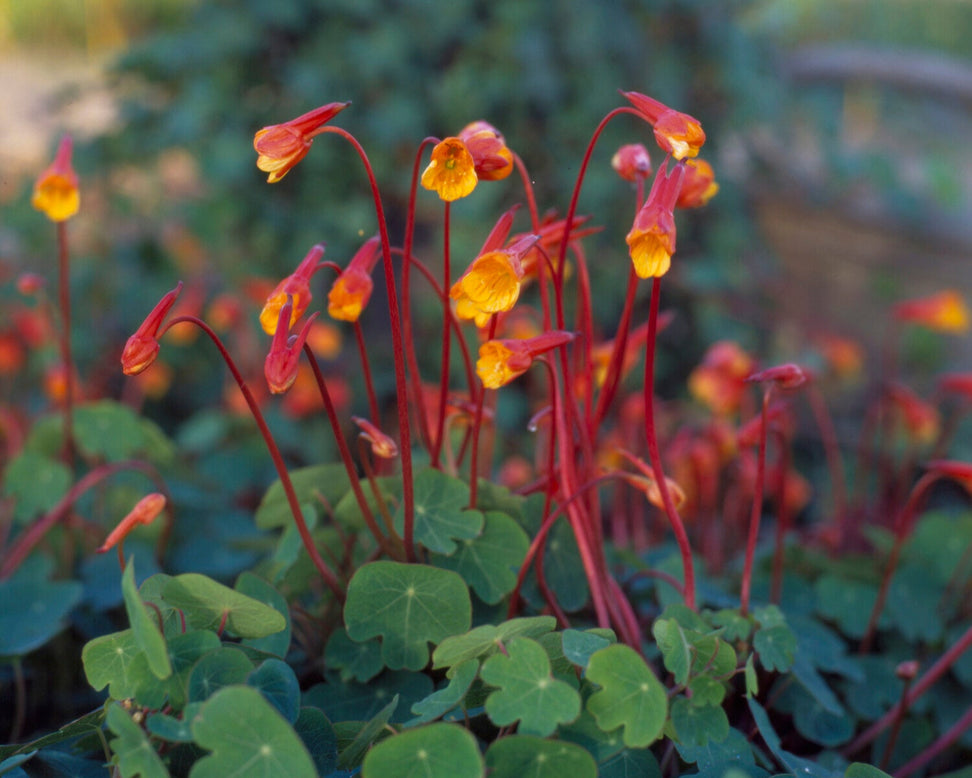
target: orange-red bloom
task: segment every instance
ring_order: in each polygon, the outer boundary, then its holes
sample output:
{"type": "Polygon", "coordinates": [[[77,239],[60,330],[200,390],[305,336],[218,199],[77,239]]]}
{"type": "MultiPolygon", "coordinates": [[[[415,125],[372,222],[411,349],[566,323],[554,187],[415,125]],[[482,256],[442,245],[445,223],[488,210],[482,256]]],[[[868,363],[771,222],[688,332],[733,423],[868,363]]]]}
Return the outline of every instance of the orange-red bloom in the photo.
{"type": "Polygon", "coordinates": [[[685,168],[684,164],[679,164],[668,174],[664,167],[658,170],[648,198],[636,216],[632,228],[626,238],[635,271],[639,278],[659,277],[668,272],[676,246],[676,232],[673,211],[682,183],[685,168]]]}
{"type": "Polygon", "coordinates": [[[935,331],[952,334],[962,334],[968,331],[970,323],[970,314],[962,296],[956,290],[947,290],[927,297],[901,302],[894,307],[893,314],[897,320],[920,324],[935,331]]]}
{"type": "Polygon", "coordinates": [[[481,120],[470,123],[459,132],[458,137],[464,144],[472,157],[475,172],[479,180],[503,180],[513,171],[513,158],[512,153],[505,143],[504,137],[497,129],[487,122],[481,120]]]}
{"type": "Polygon", "coordinates": [[[909,437],[920,444],[930,444],[938,436],[941,426],[940,414],[934,406],[918,397],[912,390],[901,384],[894,384],[888,390],[887,396],[898,420],[909,437]]]}
{"type": "Polygon", "coordinates": [[[506,249],[495,250],[480,254],[451,288],[450,295],[456,302],[456,315],[462,319],[474,319],[478,327],[484,327],[493,314],[508,311],[514,306],[519,296],[523,274],[521,259],[524,253],[534,246],[539,239],[538,235],[528,235],[506,249]]]}
{"type": "Polygon", "coordinates": [[[705,140],[705,134],[699,121],[690,115],[671,109],[660,102],[638,92],[625,92],[620,93],[632,104],[642,117],[652,125],[656,141],[662,150],[679,160],[689,157],[696,157],[705,140]]]}
{"type": "Polygon", "coordinates": [[[293,299],[289,297],[280,310],[278,321],[269,352],[265,360],[264,371],[270,391],[275,394],[284,393],[292,386],[297,376],[301,351],[317,312],[311,315],[298,335],[290,337],[287,323],[292,317],[293,299]]]}
{"type": "Polygon", "coordinates": [[[772,382],[781,389],[794,389],[804,384],[807,380],[807,375],[797,364],[787,363],[782,365],[771,367],[753,374],[746,378],[747,382],[772,382]]]}
{"type": "Polygon", "coordinates": [[[964,373],[948,373],[941,376],[938,383],[942,391],[962,395],[968,401],[972,401],[972,372],[966,372],[964,373]]]}
{"type": "Polygon", "coordinates": [[[314,137],[319,133],[319,128],[350,104],[349,102],[337,102],[327,104],[287,122],[262,128],[255,134],[253,145],[258,154],[257,167],[268,174],[268,183],[275,183],[282,179],[308,152],[314,137]]]}
{"type": "Polygon", "coordinates": [[[396,457],[398,453],[398,449],[396,444],[392,438],[384,433],[368,420],[357,416],[352,416],[352,420],[361,430],[360,437],[371,444],[372,452],[377,456],[381,458],[390,459],[396,457]]]}
{"type": "Polygon", "coordinates": [[[102,546],[97,549],[97,553],[103,553],[122,542],[137,525],[149,525],[162,511],[166,505],[166,497],[160,493],[151,493],[141,499],[108,536],[102,546]]]}
{"type": "Polygon", "coordinates": [[[71,163],[73,143],[70,135],[65,135],[61,141],[54,161],[40,176],[35,184],[32,199],[33,207],[43,212],[51,221],[60,222],[67,220],[78,212],[80,205],[80,197],[78,179],[71,163]]]}
{"type": "Polygon", "coordinates": [[[704,357],[702,364],[695,368],[689,376],[688,386],[691,394],[710,408],[716,415],[727,415],[737,411],[746,389],[745,379],[753,372],[755,361],[733,341],[719,341],[711,346],[704,357]]]}
{"type": "Polygon", "coordinates": [[[613,156],[611,162],[612,167],[623,179],[633,182],[646,179],[652,174],[652,165],[648,151],[642,143],[622,145],[613,156]]]}
{"type": "Polygon", "coordinates": [[[182,290],[183,285],[181,280],[177,286],[163,297],[133,335],[127,341],[121,356],[121,362],[124,375],[135,375],[147,369],[155,360],[160,348],[157,338],[159,329],[182,290]]]}
{"type": "Polygon", "coordinates": [[[275,334],[281,308],[287,303],[288,296],[292,298],[292,314],[286,328],[288,331],[304,313],[312,300],[309,283],[311,278],[318,268],[318,264],[325,251],[323,244],[313,246],[295,271],[280,282],[267,298],[260,315],[260,322],[263,329],[269,335],[275,334]]]}
{"type": "Polygon", "coordinates": [[[478,183],[473,156],[459,137],[447,137],[438,143],[433,149],[430,163],[422,174],[421,183],[424,188],[437,192],[442,200],[450,202],[469,195],[478,183]]]}
{"type": "Polygon", "coordinates": [[[377,260],[381,240],[377,235],[367,241],[354,256],[346,268],[334,282],[328,296],[328,314],[335,319],[352,322],[357,321],[362,311],[368,302],[373,290],[372,272],[377,260]]]}
{"type": "Polygon", "coordinates": [[[487,341],[480,346],[476,370],[485,388],[495,389],[505,385],[528,370],[535,358],[574,339],[575,334],[562,331],[552,331],[526,340],[507,339],[487,341]]]}
{"type": "Polygon", "coordinates": [[[706,205],[709,201],[719,190],[719,186],[715,179],[714,171],[708,162],[700,158],[685,160],[686,164],[685,178],[676,203],[676,208],[697,208],[706,205]]]}

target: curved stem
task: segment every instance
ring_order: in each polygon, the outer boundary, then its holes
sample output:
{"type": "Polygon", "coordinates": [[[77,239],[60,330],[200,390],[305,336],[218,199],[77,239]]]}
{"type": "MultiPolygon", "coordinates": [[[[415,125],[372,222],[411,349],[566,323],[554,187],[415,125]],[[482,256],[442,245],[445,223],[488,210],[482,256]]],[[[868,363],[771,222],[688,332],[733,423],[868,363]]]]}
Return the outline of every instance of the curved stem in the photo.
{"type": "Polygon", "coordinates": [[[451,204],[447,201],[444,206],[443,247],[443,278],[442,287],[445,292],[443,302],[443,324],[440,372],[439,399],[438,416],[435,436],[431,453],[431,465],[437,469],[439,465],[439,458],[444,434],[446,406],[449,386],[451,334],[450,323],[452,314],[451,308],[447,294],[451,284],[450,255],[451,204]]]}
{"type": "Polygon", "coordinates": [[[359,321],[355,320],[353,324],[357,344],[360,355],[362,371],[368,399],[370,417],[373,424],[380,427],[380,414],[374,387],[372,375],[362,328],[359,321]]]}
{"type": "Polygon", "coordinates": [[[756,544],[758,537],[762,510],[763,494],[765,478],[765,465],[769,399],[774,385],[770,382],[764,390],[762,403],[759,446],[757,462],[757,469],[753,500],[748,531],[744,565],[742,576],[740,600],[740,614],[744,616],[748,615],[750,602],[752,571],[756,544]]]}
{"type": "MultiPolygon", "coordinates": [[[[476,402],[476,411],[472,427],[472,432],[470,462],[470,508],[475,508],[478,494],[479,440],[482,422],[486,391],[485,387],[479,387],[476,402]]],[[[497,324],[497,318],[494,314],[490,320],[488,336],[487,340],[492,340],[495,335],[497,324]]]]}

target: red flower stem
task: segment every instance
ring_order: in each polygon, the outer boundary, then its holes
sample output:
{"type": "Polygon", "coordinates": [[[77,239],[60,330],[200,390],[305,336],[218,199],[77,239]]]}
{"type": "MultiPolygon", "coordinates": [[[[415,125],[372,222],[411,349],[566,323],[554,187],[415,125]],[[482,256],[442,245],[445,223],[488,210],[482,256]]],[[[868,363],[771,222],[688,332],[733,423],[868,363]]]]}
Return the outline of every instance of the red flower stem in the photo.
{"type": "Polygon", "coordinates": [[[574,248],[574,254],[577,260],[578,294],[580,298],[576,315],[577,321],[577,328],[581,334],[581,342],[575,353],[575,364],[579,363],[579,369],[575,369],[575,375],[580,376],[584,382],[583,387],[584,417],[589,419],[592,412],[592,400],[593,388],[591,379],[592,373],[593,322],[589,275],[584,252],[579,245],[574,248]]]}
{"type": "Polygon", "coordinates": [[[972,706],[959,718],[960,719],[927,748],[900,767],[895,772],[895,778],[905,778],[923,767],[945,750],[955,743],[972,725],[972,706]]]}
{"type": "MultiPolygon", "coordinates": [[[[438,416],[436,431],[430,458],[432,467],[438,468],[445,426],[445,415],[449,386],[451,339],[450,321],[452,314],[449,298],[444,295],[443,304],[443,317],[438,416]]],[[[450,260],[451,207],[449,202],[445,202],[443,221],[443,277],[442,288],[446,293],[450,288],[451,283],[450,260]]]]}
{"type": "Polygon", "coordinates": [[[872,742],[886,729],[893,724],[902,708],[909,708],[933,685],[943,676],[972,644],[972,625],[965,632],[916,682],[910,692],[880,718],[874,722],[851,743],[842,750],[842,755],[848,758],[855,753],[872,742]]]}
{"type": "Polygon", "coordinates": [[[65,373],[65,388],[63,434],[63,454],[65,462],[72,471],[75,448],[73,425],[74,379],[75,380],[71,338],[71,307],[69,253],[66,221],[58,221],[57,226],[58,260],[59,272],[59,304],[62,323],[62,331],[60,341],[61,362],[65,373]]]}
{"type": "Polygon", "coordinates": [[[776,438],[779,449],[779,460],[776,471],[777,477],[776,495],[777,515],[772,572],[770,601],[776,604],[780,602],[782,594],[784,559],[784,547],[785,537],[790,527],[791,519],[786,497],[787,476],[790,466],[790,445],[786,435],[783,431],[777,431],[776,438]]]}
{"type": "MultiPolygon", "coordinates": [[[[414,233],[416,198],[421,160],[425,147],[438,142],[438,138],[426,137],[419,146],[414,161],[409,196],[403,248],[402,279],[402,319],[405,354],[419,425],[419,434],[422,444],[427,451],[431,450],[430,430],[415,349],[415,341],[412,328],[410,270],[414,260],[412,252],[414,233]]],[[[448,305],[447,298],[444,304],[448,305]]]]}
{"type": "Polygon", "coordinates": [[[268,450],[279,478],[302,541],[315,567],[328,587],[342,603],[344,599],[344,592],[337,577],[320,556],[306,523],[288,471],[281,454],[257,402],[235,363],[219,337],[203,320],[191,315],[182,315],[169,320],[157,336],[159,340],[172,326],[184,322],[193,324],[200,328],[213,342],[231,373],[241,392],[268,450]]]}
{"type": "Polygon", "coordinates": [[[821,436],[821,440],[830,473],[834,505],[834,519],[838,532],[838,548],[842,545],[846,533],[847,509],[847,487],[841,453],[833,420],[828,410],[822,393],[815,382],[811,381],[807,387],[809,403],[821,436]]]}
{"type": "MultiPolygon", "coordinates": [[[[401,318],[392,261],[388,231],[380,193],[370,161],[360,143],[347,131],[335,126],[325,126],[322,130],[343,136],[356,150],[364,166],[371,187],[379,228],[386,284],[393,344],[397,409],[401,442],[400,450],[402,465],[403,491],[404,541],[407,560],[413,563],[416,559],[414,540],[414,488],[406,370],[401,318]]],[[[408,264],[408,253],[406,253],[404,264],[408,264]]]]}
{"type": "Polygon", "coordinates": [[[644,390],[645,408],[645,433],[648,447],[650,463],[662,498],[664,508],[672,527],[682,560],[684,582],[685,604],[694,611],[696,607],[695,578],[691,549],[687,534],[670,492],[659,453],[654,414],[654,367],[657,333],[657,324],[660,294],[660,277],[653,278],[646,346],[644,390]]]}
{"type": "MultiPolygon", "coordinates": [[[[906,714],[907,710],[904,705],[899,705],[897,714],[895,718],[879,764],[879,770],[887,771],[888,766],[906,714]]],[[[905,679],[900,697],[902,701],[906,699],[913,677],[905,679]]]]}
{"type": "Polygon", "coordinates": [[[877,628],[877,624],[886,602],[892,580],[900,559],[901,553],[914,525],[914,518],[930,487],[942,477],[940,473],[930,472],[921,477],[912,489],[908,500],[895,519],[894,530],[895,539],[888,562],[885,569],[878,594],[870,615],[867,628],[859,648],[860,653],[868,653],[871,649],[877,628]]]}
{"type": "Polygon", "coordinates": [[[366,525],[381,549],[392,558],[397,558],[396,550],[381,531],[368,504],[348,445],[342,432],[337,414],[316,358],[309,344],[304,343],[304,351],[312,370],[330,423],[332,428],[341,459],[347,473],[352,489],[366,525]]]}
{"type": "Polygon", "coordinates": [[[756,543],[758,538],[762,508],[765,474],[766,445],[768,420],[768,403],[772,392],[773,384],[769,383],[764,390],[762,403],[759,446],[758,451],[756,481],[754,487],[753,503],[748,530],[746,550],[741,584],[740,605],[740,614],[745,617],[749,611],[753,566],[756,543]]]}
{"type": "Polygon", "coordinates": [[[360,355],[362,371],[367,393],[369,407],[369,411],[372,423],[381,428],[379,409],[375,392],[363,331],[359,321],[355,320],[353,324],[356,340],[360,355]]]}
{"type": "MultiPolygon", "coordinates": [[[[483,417],[483,413],[486,391],[484,387],[480,387],[477,393],[476,410],[472,426],[472,432],[470,462],[470,508],[475,508],[478,494],[479,440],[483,417]]],[[[497,326],[497,318],[494,314],[490,319],[489,330],[487,340],[493,340],[497,326]]]]}
{"type": "Polygon", "coordinates": [[[617,331],[614,340],[614,345],[608,366],[604,383],[599,394],[593,417],[589,417],[588,427],[592,435],[599,427],[609,407],[615,396],[620,380],[627,345],[627,341],[637,289],[637,277],[632,264],[629,269],[627,293],[617,331]]]}
{"type": "Polygon", "coordinates": [[[534,233],[539,231],[540,223],[539,214],[536,202],[532,181],[525,165],[519,155],[513,152],[514,163],[521,179],[526,198],[531,221],[531,228],[534,233]]]}
{"type": "Polygon", "coordinates": [[[385,498],[378,485],[373,467],[370,460],[369,451],[370,446],[364,438],[359,435],[358,440],[358,450],[359,458],[371,491],[376,503],[384,525],[390,538],[400,540],[397,535],[385,498]]]}
{"type": "Polygon", "coordinates": [[[148,464],[138,461],[125,461],[100,465],[89,472],[75,483],[56,505],[38,519],[21,534],[11,546],[0,567],[0,581],[7,579],[16,571],[30,552],[56,524],[63,520],[77,500],[87,491],[109,476],[127,470],[137,470],[143,472],[164,488],[154,470],[148,464]]]}

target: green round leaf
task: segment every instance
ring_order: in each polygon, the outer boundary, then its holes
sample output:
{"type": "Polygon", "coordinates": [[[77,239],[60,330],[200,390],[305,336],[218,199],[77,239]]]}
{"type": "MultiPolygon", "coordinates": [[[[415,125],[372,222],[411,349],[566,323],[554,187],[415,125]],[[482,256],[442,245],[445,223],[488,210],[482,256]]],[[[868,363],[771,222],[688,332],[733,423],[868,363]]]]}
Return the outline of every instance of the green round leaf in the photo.
{"type": "Polygon", "coordinates": [[[598,767],[590,753],[576,744],[559,740],[550,740],[528,735],[516,735],[496,740],[486,752],[486,762],[491,778],[520,778],[525,775],[534,778],[562,778],[568,774],[572,778],[598,778],[598,767]]]}
{"type": "Polygon", "coordinates": [[[433,668],[452,667],[471,658],[484,658],[498,651],[499,646],[518,636],[537,638],[556,629],[556,618],[551,616],[517,617],[504,622],[497,626],[490,624],[477,626],[464,634],[451,636],[442,641],[433,653],[433,668]]]}
{"type": "Polygon", "coordinates": [[[362,767],[362,778],[481,778],[483,771],[483,761],[476,741],[472,734],[465,729],[456,725],[439,723],[407,731],[385,740],[372,748],[365,758],[362,767]]]}
{"type": "Polygon", "coordinates": [[[81,584],[73,581],[63,581],[53,582],[33,575],[29,568],[24,568],[9,579],[0,583],[0,656],[18,656],[26,654],[45,644],[65,627],[64,619],[81,597],[83,592],[81,584]]]}
{"type": "MultiPolygon", "coordinates": [[[[469,509],[469,487],[462,481],[430,467],[418,472],[414,479],[414,539],[433,553],[449,555],[456,551],[456,540],[467,540],[477,537],[483,529],[484,517],[480,511],[469,509]]],[[[396,529],[400,535],[404,533],[404,509],[400,507],[394,519],[396,529]]]]}
{"type": "Polygon", "coordinates": [[[603,687],[588,699],[587,708],[605,732],[624,726],[623,741],[630,748],[646,747],[660,737],[667,717],[667,692],[642,657],[629,646],[618,644],[598,650],[589,659],[587,679],[603,687]]]}
{"type": "Polygon", "coordinates": [[[374,637],[382,637],[382,655],[385,665],[393,669],[421,670],[427,663],[429,658],[428,642],[438,643],[446,637],[468,631],[471,621],[471,602],[468,590],[460,577],[453,572],[423,565],[378,561],[360,567],[349,583],[344,611],[344,617],[348,635],[355,641],[365,641],[374,637]]]}
{"type": "Polygon", "coordinates": [[[333,632],[326,645],[324,655],[325,667],[339,671],[342,681],[356,680],[365,683],[378,674],[384,667],[381,656],[381,645],[377,639],[360,642],[352,641],[344,628],[338,628],[333,632]]]}
{"type": "Polygon", "coordinates": [[[201,708],[190,724],[196,742],[202,747],[213,752],[196,763],[190,773],[190,778],[315,778],[318,774],[313,761],[298,735],[269,702],[255,689],[244,686],[229,686],[215,693],[201,708]]]}
{"type": "Polygon", "coordinates": [[[723,708],[717,705],[695,704],[695,697],[691,701],[680,695],[671,705],[671,721],[678,739],[682,743],[699,746],[703,746],[710,741],[720,742],[728,736],[730,727],[727,716],[723,708]]]}
{"type": "Polygon", "coordinates": [[[331,723],[320,709],[310,707],[302,707],[294,727],[311,756],[319,775],[327,776],[336,769],[338,760],[337,737],[331,723]]]}
{"type": "Polygon", "coordinates": [[[69,469],[61,462],[37,452],[23,451],[8,463],[3,474],[3,494],[15,500],[14,519],[19,522],[25,522],[37,515],[48,511],[57,504],[71,486],[72,477],[69,469]]]}
{"type": "Polygon", "coordinates": [[[567,683],[553,678],[547,653],[539,643],[528,638],[518,637],[509,642],[506,654],[494,654],[484,663],[480,674],[484,682],[500,688],[488,697],[485,704],[486,711],[492,721],[500,727],[520,721],[518,731],[523,734],[550,735],[559,724],[574,721],[580,713],[581,701],[579,693],[567,683]]]}
{"type": "MultiPolygon", "coordinates": [[[[291,471],[290,478],[299,501],[302,505],[308,503],[319,504],[319,496],[323,496],[327,503],[335,506],[350,488],[347,472],[342,464],[325,464],[312,466],[291,471]]],[[[257,509],[254,519],[257,527],[264,529],[287,526],[293,522],[293,515],[281,483],[278,479],[270,486],[257,509]]]]}
{"type": "Polygon", "coordinates": [[[189,624],[195,628],[217,630],[222,623],[228,631],[241,638],[260,638],[280,632],[286,628],[286,621],[283,615],[273,607],[221,584],[206,576],[194,573],[186,573],[170,579],[164,585],[162,595],[169,606],[183,611],[189,624]]]}
{"type": "Polygon", "coordinates": [[[259,690],[287,721],[292,724],[296,721],[300,710],[300,689],[298,680],[294,671],[287,663],[279,659],[273,658],[265,661],[250,673],[246,680],[247,685],[259,690]]]}
{"type": "Polygon", "coordinates": [[[243,572],[236,581],[235,590],[263,603],[279,612],[284,617],[285,623],[284,629],[264,637],[247,638],[242,641],[244,645],[284,658],[289,648],[291,639],[291,624],[288,604],[285,597],[265,580],[249,572],[243,572]]]}
{"type": "Polygon", "coordinates": [[[193,702],[202,702],[211,697],[216,691],[231,685],[244,684],[254,665],[239,648],[223,647],[201,658],[193,667],[188,678],[188,699],[193,702]]]}

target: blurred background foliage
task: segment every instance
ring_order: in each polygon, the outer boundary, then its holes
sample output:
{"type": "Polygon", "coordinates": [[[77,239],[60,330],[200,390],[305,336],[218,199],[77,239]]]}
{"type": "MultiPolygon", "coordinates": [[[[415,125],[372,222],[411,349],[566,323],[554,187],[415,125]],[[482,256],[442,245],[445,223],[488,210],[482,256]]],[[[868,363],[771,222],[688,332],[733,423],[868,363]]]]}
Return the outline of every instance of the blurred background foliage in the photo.
{"type": "MultiPolygon", "coordinates": [[[[847,326],[855,337],[872,337],[856,304],[864,293],[884,304],[952,277],[952,265],[931,262],[940,243],[947,257],[970,250],[972,153],[960,142],[970,131],[967,35],[972,31],[972,6],[959,0],[724,0],[610,0],[597,4],[568,0],[524,4],[515,0],[197,0],[5,0],[0,38],[56,59],[72,49],[106,54],[107,67],[97,87],[108,90],[115,114],[107,129],[82,140],[75,154],[85,193],[85,209],[74,230],[79,253],[74,269],[77,298],[91,304],[80,351],[89,368],[117,350],[150,305],[180,277],[199,286],[202,299],[288,273],[315,241],[328,243],[328,257],[342,265],[377,227],[360,162],[339,139],[323,137],[297,171],[272,188],[263,184],[251,146],[254,131],[334,100],[354,101],[337,122],[358,136],[374,163],[396,239],[400,239],[415,149],[426,135],[450,135],[480,117],[494,123],[529,166],[541,207],[565,210],[584,147],[599,117],[620,103],[617,88],[641,90],[700,118],[710,138],[704,154],[714,165],[723,190],[707,209],[680,220],[679,255],[664,301],[681,312],[662,365],[674,392],[707,344],[720,337],[739,337],[747,346],[799,357],[806,329],[847,326]],[[847,51],[946,66],[944,77],[924,90],[841,59],[847,51]],[[909,252],[903,259],[865,241],[862,270],[847,281],[855,241],[870,230],[909,252]],[[914,250],[923,251],[921,271],[913,282],[914,250]]],[[[635,119],[614,121],[598,146],[579,208],[606,228],[588,244],[605,326],[613,326],[628,266],[623,242],[632,214],[631,190],[609,171],[610,156],[620,143],[651,139],[635,119]]],[[[513,176],[454,205],[454,267],[464,267],[501,211],[523,197],[513,176]]],[[[4,184],[3,263],[20,268],[51,249],[28,204],[30,177],[14,187],[4,184]]],[[[168,413],[200,407],[224,391],[210,354],[189,351],[174,358],[180,379],[166,400],[168,413]]],[[[419,192],[419,254],[436,266],[442,205],[434,196],[419,192]]],[[[85,99],[76,85],[58,92],[54,107],[85,99]]]]}

